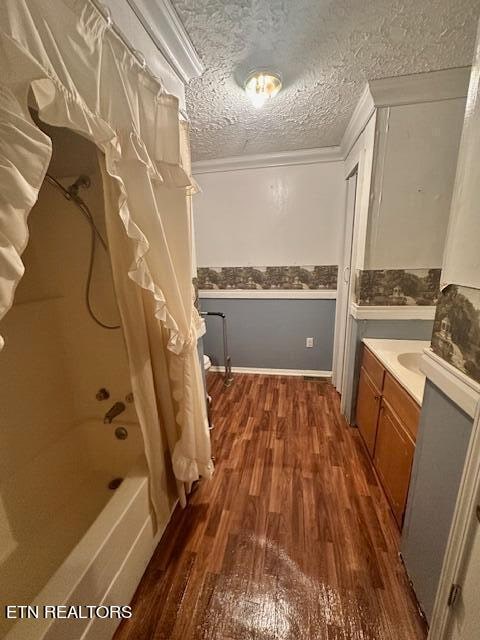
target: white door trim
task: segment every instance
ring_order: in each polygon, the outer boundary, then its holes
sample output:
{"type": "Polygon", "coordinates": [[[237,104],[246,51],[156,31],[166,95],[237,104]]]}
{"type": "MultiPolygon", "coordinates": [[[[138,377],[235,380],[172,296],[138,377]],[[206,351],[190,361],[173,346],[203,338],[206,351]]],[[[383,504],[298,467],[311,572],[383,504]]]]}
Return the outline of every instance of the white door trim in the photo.
{"type": "MultiPolygon", "coordinates": [[[[358,165],[357,185],[355,203],[355,216],[353,228],[353,236],[351,262],[352,276],[350,280],[351,299],[353,295],[356,271],[363,268],[365,252],[367,227],[374,151],[376,119],[375,112],[368,122],[363,132],[354,145],[345,162],[346,177],[353,173],[358,165]]],[[[345,347],[345,361],[350,363],[352,350],[356,349],[356,344],[353,344],[350,336],[351,332],[352,319],[349,308],[347,308],[347,323],[345,347]]],[[[345,416],[349,402],[348,394],[351,380],[345,374],[342,381],[341,396],[341,412],[345,416]]]]}
{"type": "Polygon", "coordinates": [[[352,266],[352,253],[356,198],[358,175],[358,164],[352,173],[347,179],[345,219],[343,238],[343,250],[339,267],[337,281],[337,300],[335,320],[335,330],[333,352],[332,383],[340,393],[342,387],[345,356],[346,335],[351,294],[352,266]]]}
{"type": "Polygon", "coordinates": [[[473,427],[461,481],[441,575],[437,592],[429,633],[428,640],[448,640],[449,624],[451,619],[452,609],[447,604],[452,584],[461,582],[465,561],[472,535],[479,524],[476,520],[475,511],[480,495],[480,401],[477,405],[473,427]]]}

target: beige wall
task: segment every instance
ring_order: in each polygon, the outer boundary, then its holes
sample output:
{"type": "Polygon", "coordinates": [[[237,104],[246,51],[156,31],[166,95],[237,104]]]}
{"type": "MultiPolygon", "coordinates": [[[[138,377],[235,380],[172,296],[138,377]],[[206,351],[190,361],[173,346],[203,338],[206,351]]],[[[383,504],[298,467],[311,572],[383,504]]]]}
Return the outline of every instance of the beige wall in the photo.
{"type": "MultiPolygon", "coordinates": [[[[45,183],[29,218],[30,240],[23,257],[27,272],[17,288],[14,305],[0,326],[0,330],[5,339],[5,347],[0,356],[0,404],[1,408],[0,437],[0,482],[9,478],[31,459],[73,425],[91,417],[103,420],[104,412],[117,400],[123,400],[130,389],[128,366],[121,330],[109,331],[98,327],[87,314],[84,297],[90,246],[90,227],[73,204],[68,202],[55,188],[45,183]],[[107,387],[111,393],[110,400],[99,403],[94,396],[100,387],[107,387]]],[[[108,258],[98,244],[92,286],[92,303],[100,318],[109,324],[118,324],[118,319],[108,258]]],[[[102,230],[103,208],[100,175],[91,175],[93,186],[83,193],[102,230]]],[[[131,404],[123,418],[135,419],[134,410],[131,404]]]]}
{"type": "Polygon", "coordinates": [[[255,168],[200,174],[195,176],[202,190],[193,200],[197,262],[199,267],[312,265],[338,265],[345,200],[345,182],[343,176],[343,162],[336,161],[310,164],[255,168]]]}

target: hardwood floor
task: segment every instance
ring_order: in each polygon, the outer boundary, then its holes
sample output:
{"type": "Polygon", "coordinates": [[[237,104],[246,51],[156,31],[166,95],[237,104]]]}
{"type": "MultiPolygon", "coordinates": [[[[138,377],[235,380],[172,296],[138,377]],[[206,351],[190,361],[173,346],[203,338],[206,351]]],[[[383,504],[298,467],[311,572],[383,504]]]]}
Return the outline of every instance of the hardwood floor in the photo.
{"type": "Polygon", "coordinates": [[[213,447],[217,465],[213,480],[201,482],[186,510],[177,509],[136,593],[133,603],[134,617],[122,623],[114,640],[420,640],[427,635],[417,612],[398,553],[398,530],[356,429],[348,427],[340,415],[338,395],[328,383],[299,378],[250,375],[236,375],[233,385],[224,390],[219,374],[209,374],[209,390],[214,399],[213,447]]]}

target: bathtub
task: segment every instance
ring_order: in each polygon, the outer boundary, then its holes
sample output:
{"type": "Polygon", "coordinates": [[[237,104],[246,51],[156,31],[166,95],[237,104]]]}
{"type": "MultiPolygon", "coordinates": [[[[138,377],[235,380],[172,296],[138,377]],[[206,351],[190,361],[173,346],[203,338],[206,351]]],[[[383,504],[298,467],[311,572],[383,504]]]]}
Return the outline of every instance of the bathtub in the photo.
{"type": "Polygon", "coordinates": [[[111,638],[118,623],[118,619],[77,620],[32,619],[6,620],[4,605],[32,605],[42,610],[44,605],[94,604],[128,605],[158,540],[154,532],[148,498],[148,478],[141,433],[138,424],[117,420],[110,425],[91,420],[72,428],[64,437],[47,447],[45,452],[26,464],[0,491],[0,523],[8,523],[0,529],[0,636],[10,640],[74,640],[78,638],[100,640],[111,638]],[[117,426],[126,426],[128,438],[121,441],[114,436],[117,426]],[[113,491],[108,485],[114,478],[124,478],[119,487],[113,491]]]}

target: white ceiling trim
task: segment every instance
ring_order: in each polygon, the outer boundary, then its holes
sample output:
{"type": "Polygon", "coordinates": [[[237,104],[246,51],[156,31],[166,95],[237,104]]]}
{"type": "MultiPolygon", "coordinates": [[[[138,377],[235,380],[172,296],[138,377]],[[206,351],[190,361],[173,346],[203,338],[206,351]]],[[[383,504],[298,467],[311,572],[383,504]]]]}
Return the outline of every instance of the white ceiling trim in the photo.
{"type": "Polygon", "coordinates": [[[400,76],[375,80],[368,82],[357,104],[343,136],[340,146],[344,159],[348,156],[356,141],[363,131],[374,112],[377,108],[446,100],[467,97],[471,66],[436,71],[400,76]]]}
{"type": "Polygon", "coordinates": [[[185,105],[185,92],[184,81],[180,78],[179,73],[175,70],[146,30],[131,6],[127,0],[90,0],[107,21],[111,21],[111,28],[117,35],[131,53],[136,57],[140,64],[146,63],[146,67],[154,77],[159,78],[166,91],[179,99],[180,108],[183,112],[185,105]]]}
{"type": "Polygon", "coordinates": [[[260,168],[321,163],[342,161],[344,157],[339,146],[333,147],[325,147],[317,149],[308,149],[293,151],[239,156],[194,162],[192,165],[192,170],[194,175],[209,173],[233,171],[260,168]]]}
{"type": "Polygon", "coordinates": [[[356,106],[342,138],[340,146],[344,159],[348,156],[355,143],[365,128],[375,110],[375,106],[368,83],[367,83],[356,106]]]}
{"type": "Polygon", "coordinates": [[[343,136],[340,146],[230,157],[194,162],[192,167],[194,175],[212,173],[281,166],[309,164],[340,161],[346,158],[369,121],[376,108],[417,103],[448,100],[467,96],[470,73],[470,67],[458,67],[450,69],[395,77],[371,81],[367,83],[357,104],[343,136]]]}
{"type": "Polygon", "coordinates": [[[201,76],[204,70],[203,64],[190,39],[186,30],[169,0],[126,0],[131,8],[154,43],[174,69],[185,84],[193,78],[201,76]]]}
{"type": "Polygon", "coordinates": [[[471,66],[467,66],[442,70],[373,80],[368,83],[369,89],[375,106],[379,107],[448,100],[467,96],[470,76],[471,66]]]}

